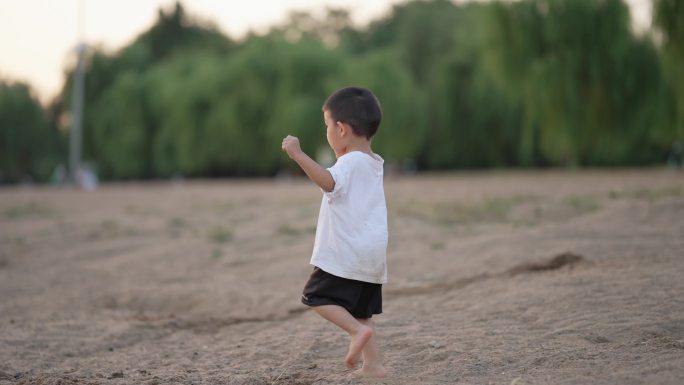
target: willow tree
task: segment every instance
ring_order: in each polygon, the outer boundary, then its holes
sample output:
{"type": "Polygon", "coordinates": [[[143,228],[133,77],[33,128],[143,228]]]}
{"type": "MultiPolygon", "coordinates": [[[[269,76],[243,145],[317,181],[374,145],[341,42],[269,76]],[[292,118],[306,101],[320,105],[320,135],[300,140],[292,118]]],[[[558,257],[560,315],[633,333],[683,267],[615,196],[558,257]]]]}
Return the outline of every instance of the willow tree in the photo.
{"type": "Polygon", "coordinates": [[[14,182],[27,178],[34,180],[46,180],[50,173],[59,162],[59,150],[63,141],[59,132],[50,129],[43,108],[27,84],[5,81],[0,78],[0,183],[9,182],[14,182]]]}
{"type": "Polygon", "coordinates": [[[635,37],[631,31],[628,9],[621,0],[609,0],[598,2],[591,0],[530,0],[516,3],[497,3],[492,5],[487,29],[488,33],[487,46],[488,67],[504,89],[520,103],[523,113],[523,128],[520,145],[523,164],[547,163],[557,165],[608,164],[643,162],[651,158],[661,144],[648,131],[662,131],[662,113],[657,107],[663,103],[662,83],[655,49],[649,41],[635,37]]]}
{"type": "Polygon", "coordinates": [[[675,96],[675,102],[677,114],[677,137],[680,141],[684,139],[684,2],[679,0],[655,0],[654,5],[654,24],[660,33],[662,40],[662,52],[668,78],[675,96]]]}

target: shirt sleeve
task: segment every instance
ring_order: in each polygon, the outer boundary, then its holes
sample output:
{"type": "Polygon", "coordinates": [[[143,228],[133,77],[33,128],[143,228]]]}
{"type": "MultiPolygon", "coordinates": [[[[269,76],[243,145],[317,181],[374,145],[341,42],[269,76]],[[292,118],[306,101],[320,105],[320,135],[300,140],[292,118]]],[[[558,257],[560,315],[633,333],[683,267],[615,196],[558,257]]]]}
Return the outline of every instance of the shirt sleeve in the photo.
{"type": "Polygon", "coordinates": [[[349,173],[349,167],[348,163],[343,160],[338,160],[333,166],[327,169],[330,173],[335,183],[333,190],[329,192],[324,192],[329,201],[330,201],[343,195],[346,189],[348,183],[349,173]]]}

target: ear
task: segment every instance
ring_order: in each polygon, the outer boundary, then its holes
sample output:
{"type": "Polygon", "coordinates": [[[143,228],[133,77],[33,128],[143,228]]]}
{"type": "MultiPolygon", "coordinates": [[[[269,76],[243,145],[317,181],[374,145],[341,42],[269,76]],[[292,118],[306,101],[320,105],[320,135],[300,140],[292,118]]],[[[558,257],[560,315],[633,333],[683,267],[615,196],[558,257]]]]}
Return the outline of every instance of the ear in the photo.
{"type": "Polygon", "coordinates": [[[338,128],[340,136],[343,137],[347,135],[351,132],[352,129],[350,125],[346,123],[340,122],[342,121],[337,121],[336,124],[338,128]]]}

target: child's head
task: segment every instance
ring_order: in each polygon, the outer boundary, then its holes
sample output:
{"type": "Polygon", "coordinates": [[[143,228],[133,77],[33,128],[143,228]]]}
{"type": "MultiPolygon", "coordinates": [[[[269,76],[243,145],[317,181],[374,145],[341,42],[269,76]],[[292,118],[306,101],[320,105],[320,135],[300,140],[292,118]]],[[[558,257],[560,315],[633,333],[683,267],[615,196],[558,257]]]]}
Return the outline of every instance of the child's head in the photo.
{"type": "Polygon", "coordinates": [[[328,97],[323,106],[323,111],[328,113],[331,119],[335,122],[345,123],[349,125],[356,136],[363,137],[369,140],[375,135],[382,119],[382,113],[379,101],[371,91],[365,88],[357,87],[346,87],[336,91],[328,97]]]}

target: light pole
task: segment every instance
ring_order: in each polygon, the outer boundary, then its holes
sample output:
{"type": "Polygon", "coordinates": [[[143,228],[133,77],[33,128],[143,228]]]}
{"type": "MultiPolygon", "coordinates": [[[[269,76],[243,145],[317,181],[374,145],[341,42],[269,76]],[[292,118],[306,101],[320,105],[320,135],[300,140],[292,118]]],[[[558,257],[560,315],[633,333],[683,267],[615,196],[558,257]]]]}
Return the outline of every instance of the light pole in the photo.
{"type": "Polygon", "coordinates": [[[84,81],[84,59],[86,47],[84,43],[77,46],[77,64],[73,76],[73,102],[70,137],[70,172],[72,183],[76,185],[78,182],[77,178],[80,167],[81,158],[82,126],[83,117],[84,81]]]}
{"type": "Polygon", "coordinates": [[[83,115],[84,101],[84,93],[85,59],[86,45],[83,41],[83,0],[79,0],[78,19],[78,44],[76,48],[77,58],[77,63],[73,75],[73,101],[70,137],[70,160],[69,158],[71,180],[74,185],[78,185],[78,174],[80,169],[81,157],[83,115]]]}

